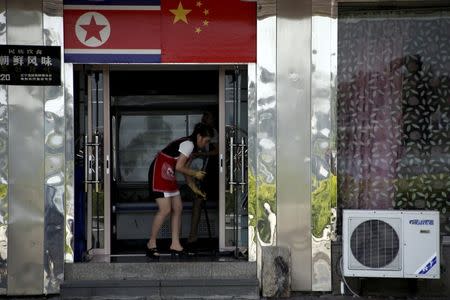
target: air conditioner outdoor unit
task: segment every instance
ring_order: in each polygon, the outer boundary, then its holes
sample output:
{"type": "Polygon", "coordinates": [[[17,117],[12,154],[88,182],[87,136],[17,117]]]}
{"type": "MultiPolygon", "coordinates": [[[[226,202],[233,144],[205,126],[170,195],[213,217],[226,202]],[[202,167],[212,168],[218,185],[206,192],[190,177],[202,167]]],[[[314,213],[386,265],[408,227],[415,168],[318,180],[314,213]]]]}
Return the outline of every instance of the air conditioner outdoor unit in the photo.
{"type": "Polygon", "coordinates": [[[353,277],[386,277],[409,278],[423,278],[436,279],[440,278],[439,226],[439,211],[407,211],[385,210],[343,210],[343,275],[353,277]]]}

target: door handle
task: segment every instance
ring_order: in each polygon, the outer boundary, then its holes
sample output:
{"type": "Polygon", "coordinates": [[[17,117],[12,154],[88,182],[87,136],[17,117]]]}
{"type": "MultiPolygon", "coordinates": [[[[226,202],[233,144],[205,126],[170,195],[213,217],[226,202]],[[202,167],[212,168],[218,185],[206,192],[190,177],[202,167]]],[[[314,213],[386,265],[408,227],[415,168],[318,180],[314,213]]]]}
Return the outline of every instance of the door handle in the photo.
{"type": "Polygon", "coordinates": [[[116,171],[117,166],[116,139],[116,119],[114,115],[112,118],[112,161],[112,177],[114,182],[116,182],[116,175],[117,169],[116,171]]]}
{"type": "Polygon", "coordinates": [[[105,163],[106,173],[108,176],[110,173],[110,156],[108,155],[106,155],[106,159],[105,163]]]}
{"type": "Polygon", "coordinates": [[[230,137],[229,150],[230,154],[229,175],[229,179],[230,179],[229,183],[230,193],[233,193],[234,191],[234,185],[237,183],[235,182],[234,181],[234,139],[233,137],[230,137]]]}
{"type": "Polygon", "coordinates": [[[96,192],[99,192],[99,172],[100,174],[99,165],[99,136],[97,135],[95,135],[95,145],[94,143],[95,151],[95,184],[96,192]]]}
{"type": "MultiPolygon", "coordinates": [[[[241,151],[241,180],[238,184],[242,186],[246,185],[245,174],[245,168],[244,170],[245,164],[245,154],[246,146],[245,142],[244,137],[241,137],[241,141],[240,145],[241,151]]],[[[242,187],[241,192],[242,193],[244,193],[244,189],[242,187]]]]}
{"type": "Polygon", "coordinates": [[[100,168],[100,161],[99,157],[100,147],[100,140],[99,135],[95,135],[94,143],[88,141],[88,137],[86,134],[84,141],[85,141],[84,146],[85,168],[85,181],[84,179],[85,187],[85,192],[88,192],[88,188],[89,184],[95,184],[95,191],[99,193],[100,187],[100,180],[99,175],[101,171],[100,168]],[[93,172],[95,176],[93,180],[93,172]]]}
{"type": "Polygon", "coordinates": [[[85,192],[88,192],[89,171],[87,170],[91,167],[89,165],[89,160],[88,155],[89,157],[88,149],[88,145],[87,147],[88,141],[88,137],[86,134],[84,137],[84,146],[83,144],[84,151],[83,149],[84,155],[84,160],[85,162],[84,167],[85,171],[84,173],[85,192]]]}

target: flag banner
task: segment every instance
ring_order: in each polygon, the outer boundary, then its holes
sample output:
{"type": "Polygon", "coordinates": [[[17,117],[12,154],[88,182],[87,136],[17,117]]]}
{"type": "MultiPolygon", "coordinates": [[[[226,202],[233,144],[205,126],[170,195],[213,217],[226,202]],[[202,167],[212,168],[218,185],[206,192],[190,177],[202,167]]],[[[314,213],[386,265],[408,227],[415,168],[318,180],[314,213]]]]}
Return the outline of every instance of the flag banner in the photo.
{"type": "Polygon", "coordinates": [[[79,63],[157,63],[161,61],[160,16],[160,6],[154,6],[99,6],[95,5],[85,6],[68,6],[64,5],[65,61],[79,63]]]}
{"type": "Polygon", "coordinates": [[[161,5],[161,20],[162,62],[205,62],[216,63],[251,62],[256,62],[256,3],[246,2],[239,0],[229,0],[225,1],[213,0],[162,0],[161,5]]]}
{"type": "Polygon", "coordinates": [[[160,0],[64,0],[64,5],[118,5],[125,6],[142,5],[152,5],[159,6],[161,2],[160,0]]]}
{"type": "Polygon", "coordinates": [[[256,61],[256,3],[237,0],[220,1],[216,0],[98,0],[64,0],[65,61],[76,63],[245,63],[256,61]]]}

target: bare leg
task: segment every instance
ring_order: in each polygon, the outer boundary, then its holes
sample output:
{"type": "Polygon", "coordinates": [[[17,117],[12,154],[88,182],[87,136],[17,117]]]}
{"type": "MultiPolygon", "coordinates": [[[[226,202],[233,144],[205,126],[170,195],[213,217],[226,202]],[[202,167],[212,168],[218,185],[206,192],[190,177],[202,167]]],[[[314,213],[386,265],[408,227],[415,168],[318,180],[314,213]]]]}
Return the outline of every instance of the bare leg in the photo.
{"type": "Polygon", "coordinates": [[[157,198],[156,200],[159,209],[154,218],[151,230],[151,235],[149,240],[147,244],[148,249],[155,248],[156,246],[156,239],[158,235],[160,229],[164,222],[164,221],[171,211],[171,203],[170,198],[157,198]]]}
{"type": "Polygon", "coordinates": [[[170,248],[171,249],[179,251],[183,250],[183,247],[181,246],[179,238],[181,225],[182,201],[180,195],[179,195],[171,197],[172,210],[171,213],[171,222],[172,242],[170,248]]]}

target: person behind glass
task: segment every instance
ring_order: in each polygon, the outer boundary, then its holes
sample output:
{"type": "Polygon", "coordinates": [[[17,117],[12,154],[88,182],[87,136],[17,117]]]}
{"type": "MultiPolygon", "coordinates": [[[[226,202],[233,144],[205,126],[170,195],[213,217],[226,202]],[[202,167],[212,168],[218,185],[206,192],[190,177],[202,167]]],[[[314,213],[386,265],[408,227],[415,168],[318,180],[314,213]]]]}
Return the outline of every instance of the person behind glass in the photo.
{"type": "Polygon", "coordinates": [[[207,111],[203,113],[201,123],[210,126],[215,134],[210,138],[210,143],[200,151],[193,154],[193,160],[201,160],[201,169],[207,171],[208,175],[206,176],[202,185],[203,190],[202,191],[206,195],[203,197],[199,197],[199,194],[195,197],[193,201],[190,231],[187,242],[187,248],[190,250],[195,251],[197,247],[198,235],[198,227],[201,215],[202,203],[207,198],[213,198],[217,192],[218,188],[218,182],[217,178],[218,172],[217,167],[218,163],[217,159],[218,153],[218,133],[214,126],[215,121],[212,113],[207,111]]]}
{"type": "Polygon", "coordinates": [[[210,139],[214,134],[212,128],[205,124],[200,123],[195,126],[193,133],[189,136],[178,139],[173,141],[157,154],[150,166],[149,171],[149,179],[150,197],[156,201],[159,209],[153,220],[150,238],[147,244],[146,255],[153,258],[158,258],[160,254],[157,248],[156,239],[163,223],[167,216],[171,215],[171,239],[170,252],[174,255],[184,254],[183,248],[179,239],[181,223],[182,201],[176,179],[175,172],[181,173],[185,176],[189,186],[195,193],[204,196],[204,194],[195,186],[190,178],[201,180],[205,177],[206,172],[189,168],[188,160],[191,154],[205,147],[210,143],[210,139]]]}

